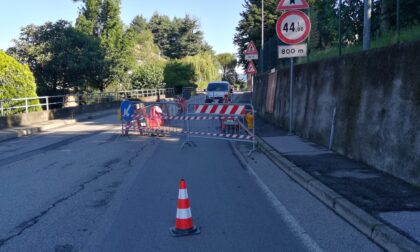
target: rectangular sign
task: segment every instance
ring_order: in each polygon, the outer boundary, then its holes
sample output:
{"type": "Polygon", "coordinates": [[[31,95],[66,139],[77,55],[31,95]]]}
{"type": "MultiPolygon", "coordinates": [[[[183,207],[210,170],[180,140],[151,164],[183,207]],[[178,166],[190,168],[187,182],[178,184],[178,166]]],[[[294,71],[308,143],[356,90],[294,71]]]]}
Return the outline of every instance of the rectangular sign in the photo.
{"type": "Polygon", "coordinates": [[[307,56],[307,44],[298,44],[296,45],[292,45],[278,46],[278,59],[285,58],[303,57],[307,56]]]}
{"type": "Polygon", "coordinates": [[[258,54],[245,54],[245,60],[257,60],[258,58],[258,54]]]}

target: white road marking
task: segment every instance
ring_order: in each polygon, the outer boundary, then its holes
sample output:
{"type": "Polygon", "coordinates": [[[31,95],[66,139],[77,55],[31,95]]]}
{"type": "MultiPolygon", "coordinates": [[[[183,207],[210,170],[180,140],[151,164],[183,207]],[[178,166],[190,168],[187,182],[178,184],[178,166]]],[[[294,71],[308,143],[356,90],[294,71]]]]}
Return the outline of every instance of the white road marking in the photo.
{"type": "Polygon", "coordinates": [[[281,216],[283,220],[290,229],[297,237],[297,238],[301,240],[304,246],[310,251],[319,252],[324,251],[320,247],[307,233],[301,226],[299,223],[287,209],[279,200],[275,195],[264,183],[261,179],[255,172],[251,166],[244,159],[242,155],[236,147],[232,146],[238,157],[247,166],[247,170],[255,179],[257,184],[262,190],[279,215],[281,216]]]}

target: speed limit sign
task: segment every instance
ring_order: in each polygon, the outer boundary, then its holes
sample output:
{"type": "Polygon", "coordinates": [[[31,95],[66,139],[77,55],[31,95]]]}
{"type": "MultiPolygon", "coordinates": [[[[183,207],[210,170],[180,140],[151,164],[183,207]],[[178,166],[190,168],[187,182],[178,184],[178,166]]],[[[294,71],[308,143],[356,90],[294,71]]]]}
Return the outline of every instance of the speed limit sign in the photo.
{"type": "Polygon", "coordinates": [[[293,10],[285,13],[277,20],[276,27],[277,36],[278,36],[280,40],[287,44],[297,44],[305,40],[308,36],[310,32],[311,28],[311,24],[309,19],[307,15],[301,11],[297,10],[293,10]]]}

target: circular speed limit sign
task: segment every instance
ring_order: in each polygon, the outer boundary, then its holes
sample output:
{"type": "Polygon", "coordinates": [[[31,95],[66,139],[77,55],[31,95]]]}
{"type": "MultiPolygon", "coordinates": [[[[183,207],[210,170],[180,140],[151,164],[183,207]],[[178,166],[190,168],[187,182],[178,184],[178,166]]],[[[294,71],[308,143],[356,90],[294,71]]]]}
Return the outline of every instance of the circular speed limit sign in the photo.
{"type": "Polygon", "coordinates": [[[296,10],[292,10],[285,13],[277,20],[276,27],[277,36],[278,36],[280,40],[287,44],[297,44],[305,40],[308,36],[311,29],[311,24],[309,19],[307,15],[301,11],[296,10]]]}

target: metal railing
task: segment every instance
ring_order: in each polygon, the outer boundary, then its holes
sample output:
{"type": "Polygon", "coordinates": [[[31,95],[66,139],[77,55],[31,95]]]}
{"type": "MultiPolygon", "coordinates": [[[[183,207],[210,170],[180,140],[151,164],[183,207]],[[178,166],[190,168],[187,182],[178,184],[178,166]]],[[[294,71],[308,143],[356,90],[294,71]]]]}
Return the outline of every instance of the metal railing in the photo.
{"type": "Polygon", "coordinates": [[[165,89],[148,89],[124,91],[99,93],[79,94],[65,95],[51,96],[31,97],[7,99],[0,99],[0,115],[3,116],[11,114],[24,113],[28,113],[32,111],[47,110],[66,107],[73,107],[81,105],[94,104],[116,101],[122,100],[128,98],[138,98],[162,95],[174,95],[175,92],[173,88],[167,88],[165,89]]]}

